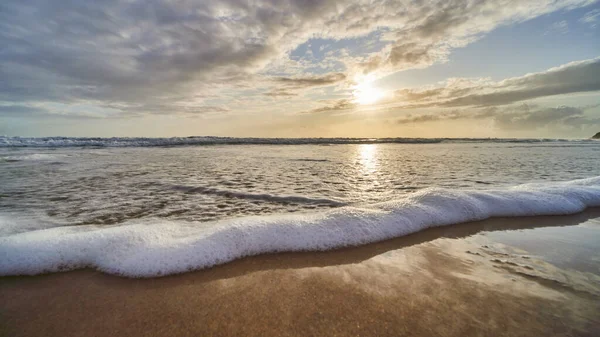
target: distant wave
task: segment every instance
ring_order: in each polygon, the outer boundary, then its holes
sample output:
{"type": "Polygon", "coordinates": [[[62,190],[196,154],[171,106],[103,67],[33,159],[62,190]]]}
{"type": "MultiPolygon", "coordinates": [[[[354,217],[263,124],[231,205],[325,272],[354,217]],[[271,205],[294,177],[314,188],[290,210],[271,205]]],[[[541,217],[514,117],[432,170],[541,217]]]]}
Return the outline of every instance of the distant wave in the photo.
{"type": "Polygon", "coordinates": [[[516,139],[494,138],[244,138],[222,137],[184,137],[162,138],[129,138],[125,137],[105,138],[46,137],[42,138],[12,137],[0,136],[0,147],[146,147],[169,146],[214,145],[292,145],[315,144],[372,144],[389,143],[412,144],[424,144],[448,142],[457,143],[465,142],[476,143],[531,143],[554,142],[586,142],[597,143],[593,140],[539,139],[516,139]]]}
{"type": "Polygon", "coordinates": [[[67,156],[63,154],[50,154],[34,153],[32,154],[22,155],[18,155],[0,156],[0,161],[12,162],[23,161],[46,161],[53,160],[67,156]]]}
{"type": "MultiPolygon", "coordinates": [[[[449,225],[495,217],[574,214],[587,208],[600,206],[600,177],[567,182],[528,184],[506,189],[493,189],[481,191],[428,188],[393,201],[362,207],[342,207],[319,213],[244,217],[217,221],[212,223],[170,222],[158,219],[142,219],[116,227],[76,226],[44,229],[0,237],[0,275],[29,275],[90,267],[109,273],[133,277],[153,277],[205,268],[243,257],[265,253],[289,251],[318,251],[369,243],[406,235],[432,227],[449,225]]],[[[1,225],[10,228],[9,219],[0,217],[1,225]]]]}

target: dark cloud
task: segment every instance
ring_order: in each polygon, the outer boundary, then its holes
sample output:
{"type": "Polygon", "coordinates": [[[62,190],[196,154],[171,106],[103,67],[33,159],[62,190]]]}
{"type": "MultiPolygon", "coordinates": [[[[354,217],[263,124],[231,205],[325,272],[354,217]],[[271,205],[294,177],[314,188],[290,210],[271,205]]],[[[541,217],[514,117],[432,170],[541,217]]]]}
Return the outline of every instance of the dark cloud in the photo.
{"type": "Polygon", "coordinates": [[[393,66],[403,68],[410,68],[424,65],[428,65],[434,62],[437,58],[432,54],[433,46],[431,45],[422,45],[415,43],[404,43],[402,44],[397,44],[392,47],[389,57],[389,61],[393,66]]]}
{"type": "Polygon", "coordinates": [[[498,82],[469,83],[465,82],[451,83],[445,87],[429,89],[404,89],[396,92],[396,99],[409,107],[434,107],[493,106],[505,105],[521,101],[542,97],[582,92],[600,91],[600,59],[593,59],[584,61],[574,62],[543,72],[531,74],[498,82]]]}
{"type": "Polygon", "coordinates": [[[296,88],[302,88],[331,85],[346,80],[346,75],[342,73],[330,73],[332,74],[318,75],[307,76],[299,77],[282,77],[274,78],[274,81],[278,82],[287,87],[296,88]]]}
{"type": "Polygon", "coordinates": [[[342,73],[328,73],[330,74],[305,76],[285,77],[276,77],[271,80],[276,83],[277,87],[262,94],[271,97],[288,97],[298,96],[300,91],[312,88],[332,85],[346,80],[346,75],[342,73]]]}
{"type": "MultiPolygon", "coordinates": [[[[207,83],[221,83],[248,72],[272,56],[275,51],[273,46],[260,39],[249,39],[249,32],[261,22],[231,23],[227,24],[218,16],[216,3],[184,1],[175,3],[166,1],[3,1],[0,5],[0,45],[4,46],[0,58],[0,100],[16,102],[34,100],[45,100],[77,103],[94,100],[100,103],[121,102],[123,106],[140,104],[159,105],[171,101],[180,93],[190,94],[207,83]],[[239,34],[230,34],[238,28],[239,34]]],[[[231,10],[241,7],[232,2],[231,10]]]]}
{"type": "Polygon", "coordinates": [[[598,105],[583,107],[571,107],[567,106],[551,107],[543,107],[527,104],[523,104],[519,106],[506,107],[474,108],[459,110],[446,111],[435,114],[407,115],[396,120],[396,123],[406,125],[422,123],[456,120],[482,120],[487,119],[493,121],[495,126],[504,130],[533,130],[543,128],[548,128],[567,127],[579,129],[600,126],[600,118],[589,117],[584,114],[586,110],[597,107],[598,105]]]}
{"type": "Polygon", "coordinates": [[[595,126],[600,125],[600,119],[596,118],[591,118],[584,115],[585,110],[583,108],[564,106],[553,108],[532,108],[527,105],[523,105],[520,109],[510,110],[506,112],[497,114],[494,118],[495,124],[498,128],[509,130],[533,130],[548,127],[560,127],[565,126],[577,128],[581,128],[585,126],[595,126]]]}

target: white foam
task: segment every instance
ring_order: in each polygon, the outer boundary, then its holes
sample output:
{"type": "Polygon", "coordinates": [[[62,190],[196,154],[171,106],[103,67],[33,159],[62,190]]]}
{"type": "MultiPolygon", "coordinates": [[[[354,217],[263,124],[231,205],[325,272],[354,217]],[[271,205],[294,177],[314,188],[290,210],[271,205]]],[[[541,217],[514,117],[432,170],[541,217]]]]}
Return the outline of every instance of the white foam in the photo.
{"type": "Polygon", "coordinates": [[[0,156],[0,159],[7,161],[47,161],[54,160],[58,158],[65,157],[65,154],[55,154],[35,153],[23,155],[18,155],[0,156]]]}
{"type": "Polygon", "coordinates": [[[4,236],[8,236],[20,233],[56,227],[64,226],[67,224],[54,221],[44,212],[29,212],[26,214],[20,213],[18,217],[13,213],[6,213],[0,214],[0,237],[4,236]]]}
{"type": "Polygon", "coordinates": [[[134,277],[153,277],[209,267],[242,257],[270,252],[293,251],[315,251],[368,243],[405,235],[428,228],[496,217],[573,214],[590,207],[600,206],[600,177],[575,181],[524,185],[511,188],[482,191],[429,188],[400,199],[363,208],[343,207],[320,213],[238,218],[209,223],[169,222],[158,220],[130,223],[116,227],[104,228],[91,226],[61,227],[16,234],[0,238],[0,275],[27,275],[86,267],[92,267],[108,273],[134,277]]]}

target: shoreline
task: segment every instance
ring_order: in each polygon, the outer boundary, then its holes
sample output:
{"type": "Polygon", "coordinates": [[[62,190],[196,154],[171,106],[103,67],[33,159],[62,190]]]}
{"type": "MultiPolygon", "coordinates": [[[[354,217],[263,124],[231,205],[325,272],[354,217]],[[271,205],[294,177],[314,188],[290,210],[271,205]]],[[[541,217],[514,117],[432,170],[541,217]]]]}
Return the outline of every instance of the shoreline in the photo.
{"type": "Polygon", "coordinates": [[[323,251],[372,243],[416,233],[432,227],[455,227],[460,223],[497,217],[515,217],[510,220],[499,220],[508,223],[521,223],[515,218],[539,215],[579,214],[587,208],[600,206],[600,176],[569,181],[519,185],[512,188],[481,190],[424,189],[386,202],[375,203],[368,207],[353,206],[337,207],[324,211],[235,217],[206,222],[172,221],[154,217],[129,219],[118,226],[60,226],[34,231],[19,232],[18,222],[9,222],[4,230],[8,235],[1,238],[0,253],[0,275],[28,275],[69,270],[84,267],[96,268],[110,274],[134,277],[153,277],[199,270],[229,262],[244,257],[276,252],[309,251],[323,251]],[[11,230],[18,232],[10,236],[11,230]]]}
{"type": "MultiPolygon", "coordinates": [[[[600,231],[600,208],[592,208],[576,215],[494,219],[430,229],[406,236],[371,244],[328,251],[267,254],[244,258],[208,269],[150,279],[133,279],[110,275],[89,269],[32,276],[0,277],[0,320],[0,336],[83,336],[244,335],[331,335],[448,336],[471,335],[520,336],[545,335],[593,336],[600,331],[600,276],[597,271],[598,256],[590,256],[591,264],[578,266],[579,270],[556,267],[551,254],[533,255],[522,249],[524,244],[503,237],[499,239],[492,233],[508,233],[513,239],[539,241],[539,229],[550,228],[571,233],[584,230],[600,231]]],[[[567,254],[580,254],[577,242],[558,244],[547,249],[561,249],[567,254]]]]}

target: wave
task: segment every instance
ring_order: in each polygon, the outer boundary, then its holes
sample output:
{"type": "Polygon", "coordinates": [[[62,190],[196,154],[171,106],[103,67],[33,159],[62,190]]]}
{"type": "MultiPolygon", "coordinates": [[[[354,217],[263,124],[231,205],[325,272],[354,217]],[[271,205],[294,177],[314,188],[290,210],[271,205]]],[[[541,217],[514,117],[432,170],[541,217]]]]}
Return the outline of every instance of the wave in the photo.
{"type": "Polygon", "coordinates": [[[225,220],[210,223],[168,222],[159,219],[132,222],[117,227],[75,226],[44,229],[0,237],[0,275],[28,275],[89,267],[108,273],[132,277],[154,277],[210,267],[243,257],[265,253],[289,251],[318,251],[365,244],[406,235],[429,228],[485,219],[492,217],[506,217],[575,214],[587,208],[600,206],[600,177],[565,182],[527,184],[505,189],[494,189],[481,191],[428,188],[396,200],[363,207],[346,206],[319,213],[245,217],[225,220]]]}
{"type": "Polygon", "coordinates": [[[264,193],[254,193],[231,190],[220,189],[208,187],[200,186],[172,185],[172,188],[178,190],[188,193],[194,193],[223,196],[233,198],[256,200],[261,200],[270,202],[285,203],[308,204],[322,204],[337,207],[347,205],[347,203],[331,199],[321,198],[314,198],[301,196],[287,195],[276,195],[264,193]]]}
{"type": "Polygon", "coordinates": [[[184,137],[162,138],[130,138],[126,137],[100,138],[56,137],[33,138],[0,136],[0,147],[146,147],[169,146],[214,145],[296,145],[313,144],[317,145],[336,144],[369,144],[390,143],[413,144],[427,144],[448,142],[457,143],[482,143],[532,143],[555,142],[583,142],[596,143],[597,141],[585,139],[516,139],[494,138],[245,138],[223,137],[184,137]]]}
{"type": "Polygon", "coordinates": [[[331,160],[325,159],[317,159],[305,158],[301,158],[299,159],[290,159],[290,161],[305,162],[328,162],[331,160]]]}
{"type": "Polygon", "coordinates": [[[0,161],[12,162],[25,161],[49,161],[64,157],[67,155],[61,154],[50,154],[34,153],[32,154],[22,155],[18,155],[0,156],[0,161]]]}

